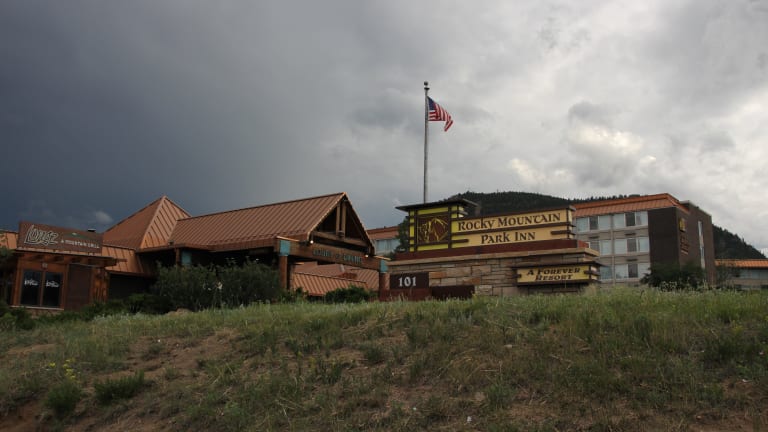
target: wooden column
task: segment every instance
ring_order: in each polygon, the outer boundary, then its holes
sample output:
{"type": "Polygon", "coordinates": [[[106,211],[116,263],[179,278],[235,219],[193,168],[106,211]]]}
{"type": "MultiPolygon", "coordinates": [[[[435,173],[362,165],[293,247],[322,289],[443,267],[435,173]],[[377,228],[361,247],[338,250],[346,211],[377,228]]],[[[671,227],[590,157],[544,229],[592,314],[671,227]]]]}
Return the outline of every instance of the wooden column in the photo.
{"type": "Polygon", "coordinates": [[[278,258],[278,267],[279,271],[280,285],[286,292],[289,288],[289,279],[288,275],[289,271],[288,256],[280,255],[278,258]]]}

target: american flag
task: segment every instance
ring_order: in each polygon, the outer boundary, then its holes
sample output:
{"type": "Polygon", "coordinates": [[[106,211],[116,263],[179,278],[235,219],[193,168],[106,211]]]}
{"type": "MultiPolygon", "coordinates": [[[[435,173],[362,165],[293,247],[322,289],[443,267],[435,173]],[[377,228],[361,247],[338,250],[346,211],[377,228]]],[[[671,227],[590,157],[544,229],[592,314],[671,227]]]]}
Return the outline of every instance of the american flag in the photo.
{"type": "Polygon", "coordinates": [[[432,98],[427,97],[429,106],[428,115],[428,121],[445,121],[444,130],[445,132],[452,126],[453,122],[451,115],[444,109],[438,104],[431,99],[432,98]]]}

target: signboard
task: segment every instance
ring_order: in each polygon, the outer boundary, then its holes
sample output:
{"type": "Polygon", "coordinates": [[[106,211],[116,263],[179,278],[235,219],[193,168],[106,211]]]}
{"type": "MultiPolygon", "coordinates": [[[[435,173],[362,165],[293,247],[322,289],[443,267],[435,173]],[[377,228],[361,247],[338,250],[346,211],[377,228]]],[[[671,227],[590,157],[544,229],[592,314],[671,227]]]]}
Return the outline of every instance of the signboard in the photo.
{"type": "Polygon", "coordinates": [[[535,228],[519,230],[490,231],[488,232],[464,235],[454,235],[453,241],[457,244],[453,247],[479,246],[484,245],[515,243],[556,239],[568,239],[570,234],[570,230],[565,230],[553,231],[553,227],[547,227],[543,228],[535,228]]]}
{"type": "Polygon", "coordinates": [[[20,222],[18,239],[17,243],[19,248],[28,248],[45,249],[57,251],[65,251],[101,254],[102,250],[102,242],[103,236],[99,233],[52,226],[27,222],[20,222]]]}
{"type": "Polygon", "coordinates": [[[517,284],[559,283],[580,282],[587,282],[592,280],[596,280],[596,271],[590,264],[573,264],[566,265],[519,268],[515,269],[517,276],[517,284]]]}
{"type": "Polygon", "coordinates": [[[412,273],[390,274],[390,283],[389,285],[390,289],[400,289],[423,288],[429,288],[429,272],[419,272],[417,273],[412,273]]]}
{"type": "Polygon", "coordinates": [[[467,213],[464,209],[465,203],[448,203],[444,206],[408,207],[409,217],[409,252],[480,246],[529,242],[547,240],[573,239],[572,225],[574,209],[572,207],[481,217],[466,217],[467,213]]]}
{"type": "Polygon", "coordinates": [[[453,234],[499,230],[515,230],[530,227],[549,225],[565,225],[570,224],[569,209],[563,209],[526,213],[495,216],[491,217],[469,218],[460,219],[453,221],[453,234]]]}
{"type": "Polygon", "coordinates": [[[381,259],[367,255],[362,252],[315,243],[308,245],[293,241],[288,242],[284,241],[288,248],[287,254],[311,259],[316,261],[351,265],[357,267],[378,270],[381,268],[381,259]]]}

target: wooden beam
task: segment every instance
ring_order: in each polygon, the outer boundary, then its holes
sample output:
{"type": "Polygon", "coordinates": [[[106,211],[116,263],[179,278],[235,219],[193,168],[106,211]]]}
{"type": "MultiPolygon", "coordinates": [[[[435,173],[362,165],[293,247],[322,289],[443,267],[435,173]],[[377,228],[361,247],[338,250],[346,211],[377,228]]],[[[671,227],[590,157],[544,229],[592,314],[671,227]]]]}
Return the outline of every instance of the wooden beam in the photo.
{"type": "Polygon", "coordinates": [[[334,233],[329,233],[316,231],[312,233],[312,238],[318,238],[330,240],[349,244],[359,246],[366,247],[370,246],[364,241],[359,239],[344,237],[338,235],[334,233]]]}

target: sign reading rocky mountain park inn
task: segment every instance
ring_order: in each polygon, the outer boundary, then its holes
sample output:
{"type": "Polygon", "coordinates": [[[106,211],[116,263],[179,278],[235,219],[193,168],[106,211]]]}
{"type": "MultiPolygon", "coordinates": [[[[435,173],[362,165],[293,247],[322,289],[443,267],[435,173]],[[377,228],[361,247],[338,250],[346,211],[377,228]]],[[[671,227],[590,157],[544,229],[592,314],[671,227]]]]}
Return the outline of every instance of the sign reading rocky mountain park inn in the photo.
{"type": "Polygon", "coordinates": [[[430,295],[439,299],[442,292],[449,296],[459,296],[458,288],[472,295],[504,295],[541,292],[554,293],[577,292],[598,278],[597,252],[589,248],[588,244],[575,239],[573,220],[575,209],[571,206],[524,211],[513,213],[469,217],[473,209],[477,211],[477,205],[465,199],[452,199],[444,201],[397,207],[407,212],[408,247],[405,251],[396,253],[395,260],[390,263],[389,295],[393,298],[407,294],[417,295],[430,295]],[[421,291],[408,288],[425,286],[421,291]],[[423,282],[418,281],[417,275],[422,275],[423,282]]]}
{"type": "Polygon", "coordinates": [[[429,250],[503,244],[559,239],[572,239],[572,217],[573,209],[569,207],[557,209],[515,214],[469,218],[448,206],[444,208],[417,209],[409,214],[410,236],[416,240],[414,245],[417,250],[429,250]]]}

